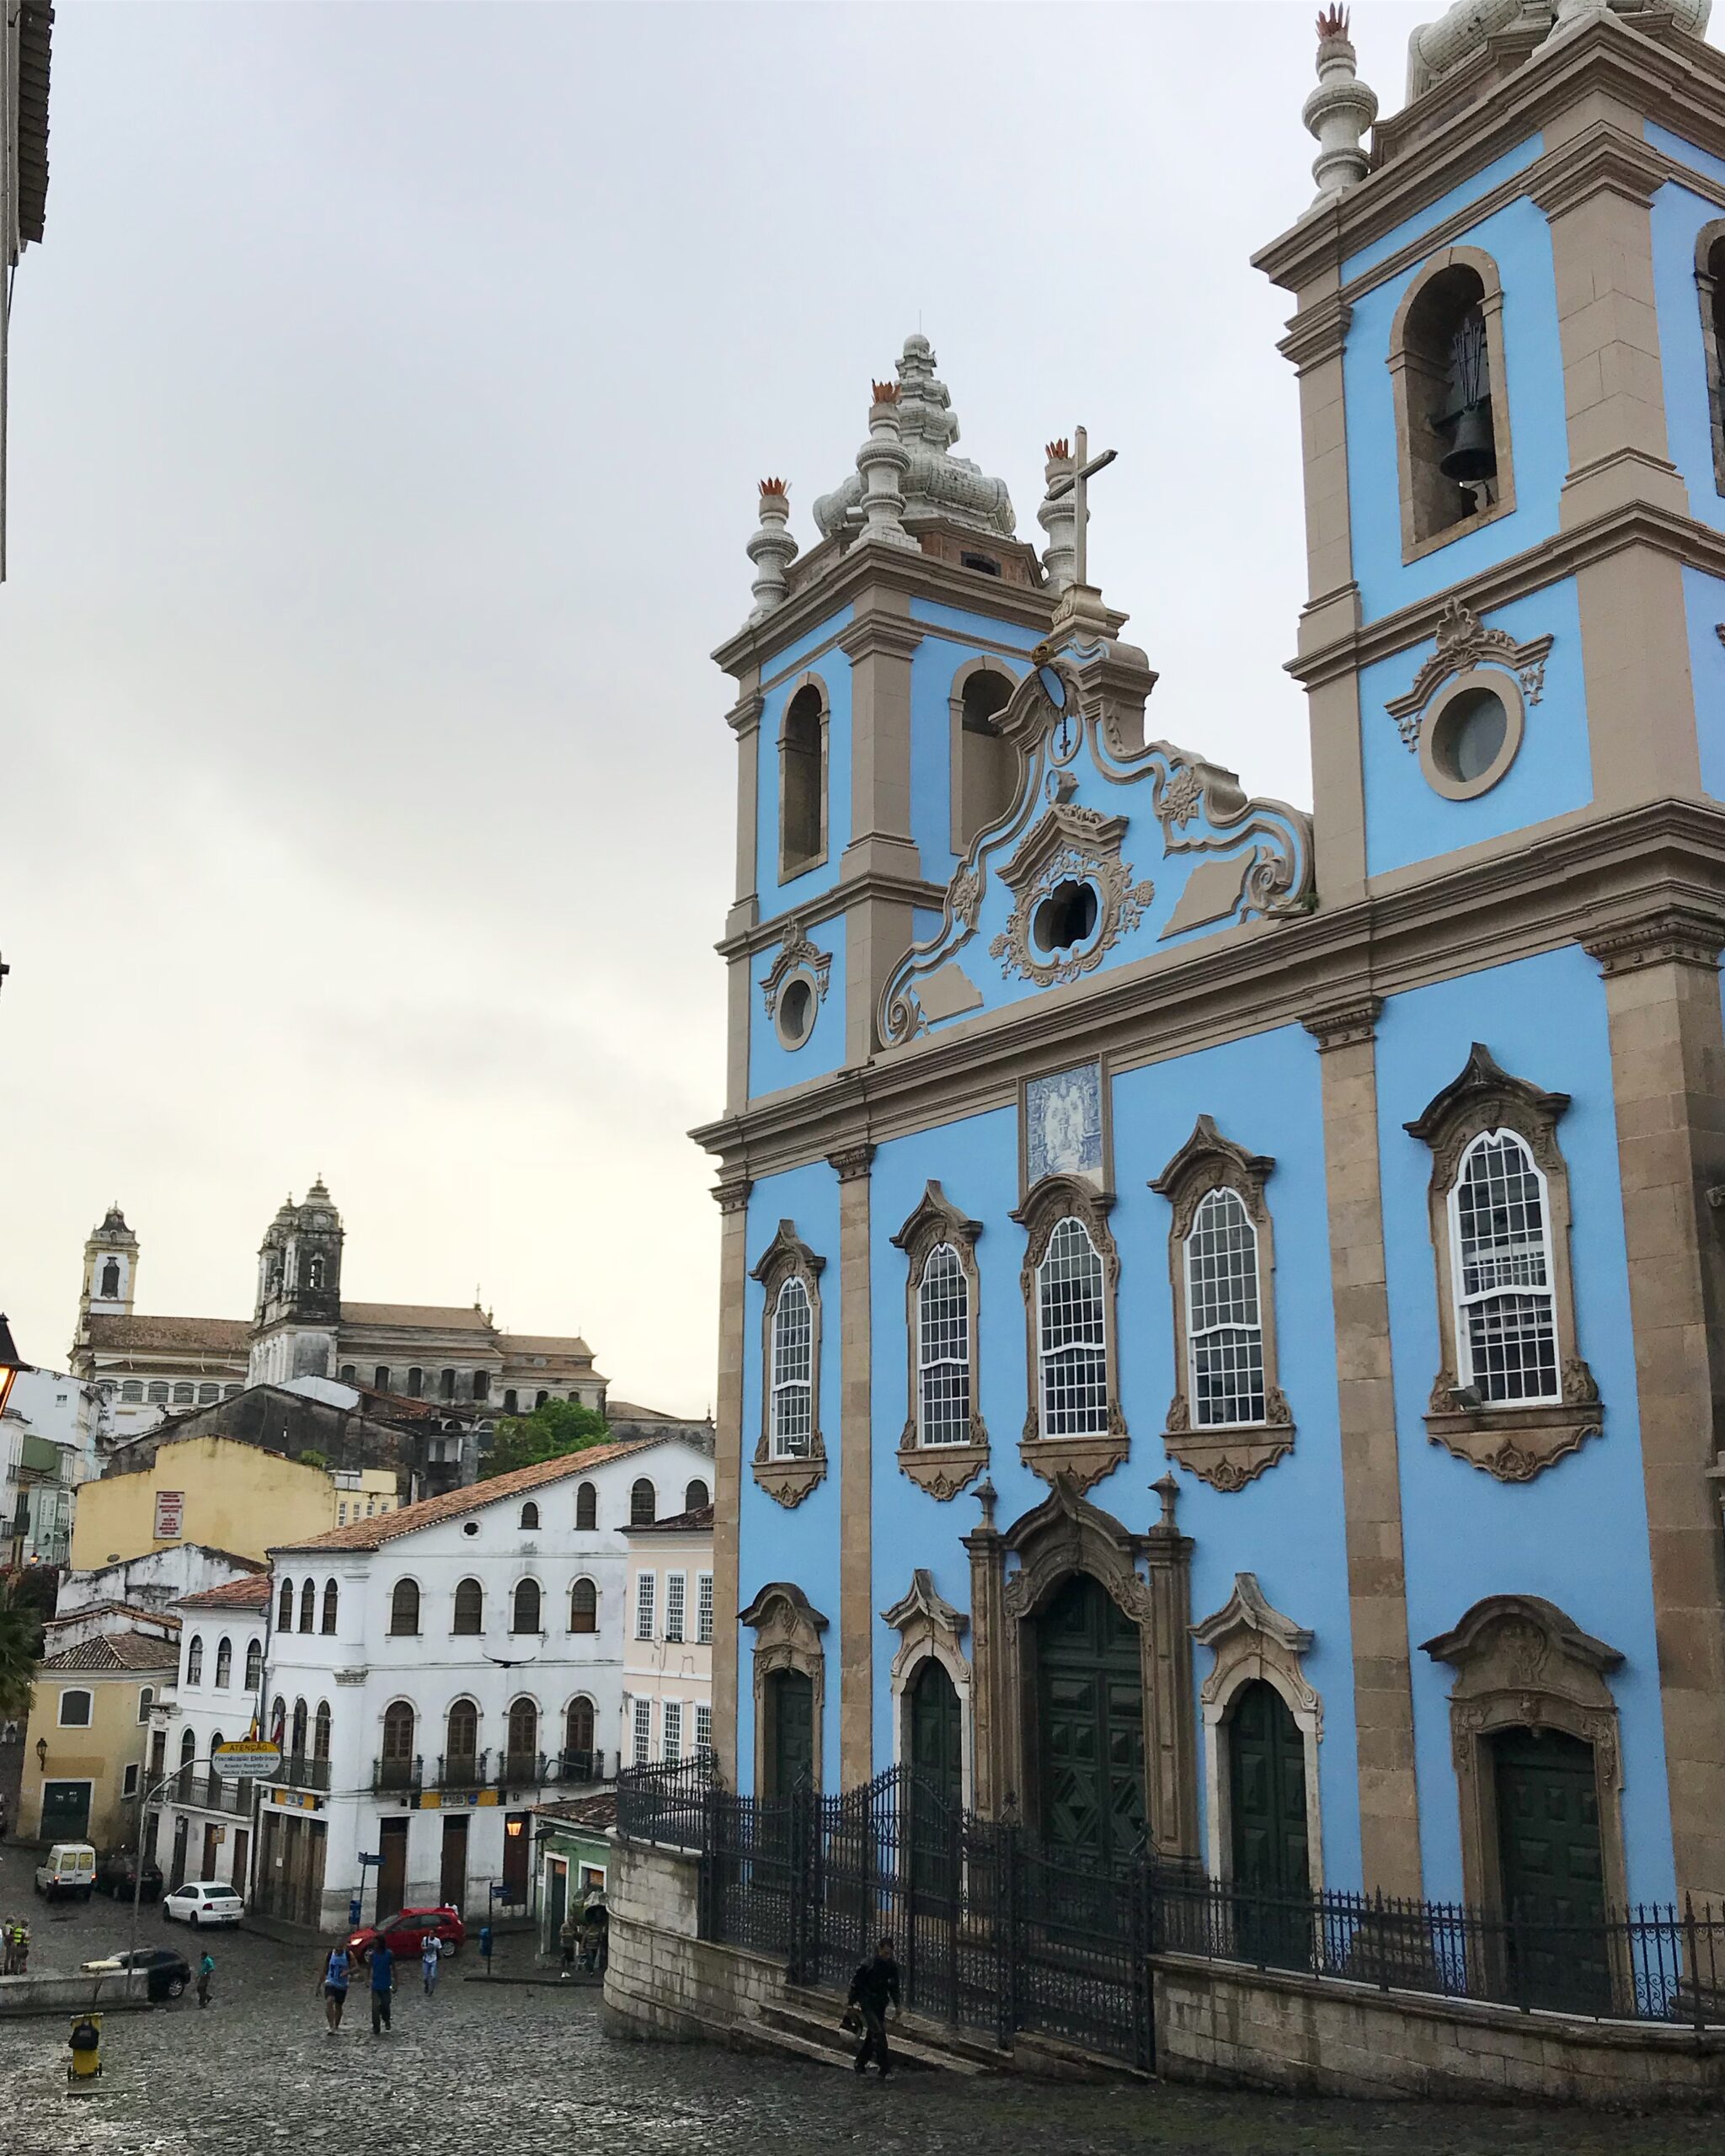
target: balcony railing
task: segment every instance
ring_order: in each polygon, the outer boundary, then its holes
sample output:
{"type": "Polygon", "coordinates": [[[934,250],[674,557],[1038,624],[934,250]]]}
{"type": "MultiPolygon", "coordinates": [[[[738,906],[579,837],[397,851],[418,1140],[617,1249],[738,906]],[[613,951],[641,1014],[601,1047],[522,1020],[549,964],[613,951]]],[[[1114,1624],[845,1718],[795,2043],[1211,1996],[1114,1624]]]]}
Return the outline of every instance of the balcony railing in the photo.
{"type": "Polygon", "coordinates": [[[598,1783],[605,1779],[605,1754],[601,1748],[585,1750],[565,1749],[557,1755],[552,1764],[555,1779],[561,1783],[576,1785],[598,1783]]]}
{"type": "Polygon", "coordinates": [[[253,1809],[254,1784],[249,1778],[243,1779],[207,1773],[194,1779],[190,1802],[199,1808],[248,1817],[253,1809]]]}
{"type": "Polygon", "coordinates": [[[330,1763],[327,1758],[310,1758],[302,1755],[290,1755],[283,1759],[280,1769],[272,1780],[291,1787],[327,1791],[330,1785],[330,1763]]]}
{"type": "Polygon", "coordinates": [[[439,1755],[435,1785],[439,1789],[455,1790],[474,1790],[486,1786],[489,1753],[439,1755]]]}
{"type": "Polygon", "coordinates": [[[377,1758],[373,1762],[372,1787],[375,1791],[418,1791],[423,1785],[423,1759],[418,1756],[377,1758]]]}
{"type": "Polygon", "coordinates": [[[526,1788],[542,1785],[545,1780],[546,1755],[537,1752],[518,1753],[506,1751],[499,1755],[496,1780],[499,1787],[526,1788]]]}

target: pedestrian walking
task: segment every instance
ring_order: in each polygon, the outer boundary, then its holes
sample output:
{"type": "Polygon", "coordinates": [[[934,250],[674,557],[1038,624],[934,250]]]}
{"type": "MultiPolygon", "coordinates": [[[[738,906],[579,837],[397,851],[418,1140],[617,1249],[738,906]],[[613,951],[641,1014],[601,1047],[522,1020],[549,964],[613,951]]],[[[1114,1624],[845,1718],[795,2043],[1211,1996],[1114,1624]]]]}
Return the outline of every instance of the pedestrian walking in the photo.
{"type": "Polygon", "coordinates": [[[890,1937],[881,1938],[873,1960],[858,1967],[852,1978],[846,2003],[861,2015],[864,2037],[853,2064],[856,2074],[862,2075],[872,2057],[878,2064],[882,2079],[887,2078],[891,2069],[885,2020],[889,2009],[894,2019],[899,2018],[900,2009],[900,1973],[890,1937]]]}
{"type": "Polygon", "coordinates": [[[383,1937],[380,1935],[370,1954],[370,1983],[371,2026],[374,2036],[390,2028],[392,1997],[395,1987],[394,1957],[383,1937]]]}
{"type": "Polygon", "coordinates": [[[559,1930],[561,1956],[560,1981],[567,1981],[572,1974],[576,1951],[578,1927],[575,1912],[572,1908],[566,1914],[559,1930]]]}
{"type": "Polygon", "coordinates": [[[425,1935],[422,1944],[421,1963],[425,1995],[429,1998],[435,1993],[441,1960],[442,1943],[435,1931],[425,1935]]]}
{"type": "Polygon", "coordinates": [[[16,1920],[8,1918],[0,1927],[0,1974],[9,1975],[16,1973],[16,1920]]]}
{"type": "Polygon", "coordinates": [[[216,1967],[213,1957],[206,1949],[201,1955],[198,1967],[196,1988],[199,2006],[200,2009],[207,2007],[210,2003],[210,1993],[216,1967]]]}
{"type": "Polygon", "coordinates": [[[330,1951],[323,1967],[320,1984],[328,2031],[334,2033],[339,2029],[350,1985],[351,1972],[351,1957],[344,1945],[330,1951]]]}
{"type": "Polygon", "coordinates": [[[583,1963],[588,1970],[603,1973],[608,1963],[608,1908],[602,1887],[590,1896],[585,1912],[583,1963]]]}
{"type": "Polygon", "coordinates": [[[30,1934],[28,1923],[19,1919],[13,1927],[13,1943],[15,1953],[15,1973],[21,1975],[27,1973],[30,1944],[30,1934]]]}

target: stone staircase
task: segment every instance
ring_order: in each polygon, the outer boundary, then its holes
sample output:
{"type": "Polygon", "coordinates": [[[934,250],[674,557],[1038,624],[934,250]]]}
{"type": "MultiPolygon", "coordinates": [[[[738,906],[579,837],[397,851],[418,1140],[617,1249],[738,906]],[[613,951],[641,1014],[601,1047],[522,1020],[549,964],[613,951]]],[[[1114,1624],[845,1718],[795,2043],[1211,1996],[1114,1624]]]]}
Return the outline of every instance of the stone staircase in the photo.
{"type": "MultiPolygon", "coordinates": [[[[788,1987],[781,2001],[759,2003],[737,2034],[760,2047],[847,2072],[852,2070],[858,2037],[839,2025],[843,2004],[833,1994],[799,1987],[788,1987]]],[[[945,2072],[971,2079],[1014,2072],[1012,2057],[982,2039],[911,2014],[889,2025],[889,2041],[895,2070],[945,2072]]]]}

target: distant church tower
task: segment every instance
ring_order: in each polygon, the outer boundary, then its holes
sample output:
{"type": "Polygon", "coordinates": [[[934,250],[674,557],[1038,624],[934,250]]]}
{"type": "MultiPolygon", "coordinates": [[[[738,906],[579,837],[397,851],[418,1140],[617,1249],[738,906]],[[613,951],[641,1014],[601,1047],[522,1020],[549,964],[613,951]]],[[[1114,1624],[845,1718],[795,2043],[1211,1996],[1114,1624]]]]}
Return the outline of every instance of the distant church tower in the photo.
{"type": "Polygon", "coordinates": [[[339,1215],[320,1177],[297,1207],[289,1197],[268,1229],[259,1251],[257,1296],[248,1380],[251,1385],[280,1383],[296,1376],[332,1376],[340,1313],[340,1268],[344,1235],[339,1215]]]}
{"type": "Polygon", "coordinates": [[[76,1345],[87,1346],[89,1336],[88,1321],[93,1314],[129,1317],[133,1312],[139,1246],[137,1237],[126,1223],[118,1203],[109,1207],[102,1223],[92,1232],[84,1246],[84,1267],[76,1345]]]}

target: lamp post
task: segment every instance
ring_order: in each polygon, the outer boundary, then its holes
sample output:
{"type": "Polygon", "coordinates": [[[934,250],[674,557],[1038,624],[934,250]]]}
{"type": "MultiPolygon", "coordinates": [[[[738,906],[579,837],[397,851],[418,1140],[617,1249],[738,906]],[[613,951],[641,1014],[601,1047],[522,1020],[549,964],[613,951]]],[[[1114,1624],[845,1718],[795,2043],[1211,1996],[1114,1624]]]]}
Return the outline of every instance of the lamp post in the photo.
{"type": "MultiPolygon", "coordinates": [[[[136,1952],[143,1865],[142,1851],[142,1822],[150,1805],[162,1796],[168,1785],[201,1764],[207,1770],[215,1764],[214,1749],[202,1757],[183,1761],[147,1790],[139,1808],[139,1821],[128,1967],[136,1966],[131,1958],[136,1952]]],[[[237,1780],[247,1780],[266,1770],[266,1764],[238,1765],[230,1755],[228,1764],[237,1780]]],[[[279,1752],[273,1764],[280,1764],[279,1752]]],[[[237,1745],[235,1750],[244,1748],[237,1745]]]]}

